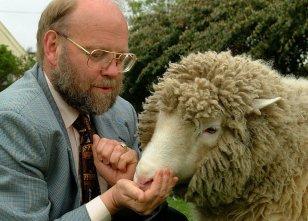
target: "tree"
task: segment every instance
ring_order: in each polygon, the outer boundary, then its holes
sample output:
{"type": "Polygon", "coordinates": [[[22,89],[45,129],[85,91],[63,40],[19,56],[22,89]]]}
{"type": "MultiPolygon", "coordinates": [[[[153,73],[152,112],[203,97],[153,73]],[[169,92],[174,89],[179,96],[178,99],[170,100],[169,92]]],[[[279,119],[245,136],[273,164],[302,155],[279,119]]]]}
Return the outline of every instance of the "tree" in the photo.
{"type": "Polygon", "coordinates": [[[149,0],[143,4],[138,1],[131,1],[130,5],[134,7],[130,23],[130,50],[139,56],[137,63],[131,71],[126,75],[124,91],[122,95],[134,105],[137,111],[141,111],[141,105],[145,98],[150,95],[151,87],[165,71],[170,62],[178,62],[181,57],[193,52],[212,50],[219,51],[231,50],[234,55],[246,53],[257,59],[263,59],[270,62],[274,68],[284,75],[291,74],[298,76],[307,76],[308,44],[307,38],[308,30],[308,23],[307,14],[308,2],[304,0],[222,0],[218,1],[214,0],[201,1],[197,0],[176,0],[172,1],[164,0],[149,0]]]}
{"type": "Polygon", "coordinates": [[[26,55],[21,57],[17,57],[8,49],[6,45],[0,45],[0,91],[4,90],[7,87],[17,79],[28,69],[35,63],[35,60],[33,55],[26,55]]]}

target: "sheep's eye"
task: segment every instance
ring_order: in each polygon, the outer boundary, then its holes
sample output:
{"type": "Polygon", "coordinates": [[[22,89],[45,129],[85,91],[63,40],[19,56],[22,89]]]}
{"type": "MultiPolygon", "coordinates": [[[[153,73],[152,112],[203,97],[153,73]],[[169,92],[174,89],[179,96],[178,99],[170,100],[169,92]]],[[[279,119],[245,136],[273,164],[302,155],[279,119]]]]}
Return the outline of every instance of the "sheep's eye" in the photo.
{"type": "Polygon", "coordinates": [[[217,129],[213,127],[208,127],[210,128],[207,128],[203,131],[206,133],[213,134],[217,132],[217,129]]]}

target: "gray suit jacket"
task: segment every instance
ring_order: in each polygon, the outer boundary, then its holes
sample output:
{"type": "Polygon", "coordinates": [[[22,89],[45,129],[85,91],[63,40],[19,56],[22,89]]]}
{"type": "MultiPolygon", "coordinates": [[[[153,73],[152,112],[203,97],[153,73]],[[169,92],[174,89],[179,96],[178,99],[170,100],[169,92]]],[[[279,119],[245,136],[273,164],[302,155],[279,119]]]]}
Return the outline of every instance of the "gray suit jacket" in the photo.
{"type": "MultiPolygon", "coordinates": [[[[90,220],[85,207],[80,204],[81,196],[80,185],[77,178],[70,142],[63,120],[50,92],[41,68],[36,64],[32,69],[26,72],[24,76],[0,94],[0,220],[20,220],[24,221],[53,220],[80,220],[85,221],[90,220]]],[[[100,136],[126,142],[130,146],[138,150],[138,143],[136,133],[136,126],[137,120],[134,108],[126,101],[119,96],[116,102],[110,110],[101,116],[94,116],[94,123],[100,136]]]]}

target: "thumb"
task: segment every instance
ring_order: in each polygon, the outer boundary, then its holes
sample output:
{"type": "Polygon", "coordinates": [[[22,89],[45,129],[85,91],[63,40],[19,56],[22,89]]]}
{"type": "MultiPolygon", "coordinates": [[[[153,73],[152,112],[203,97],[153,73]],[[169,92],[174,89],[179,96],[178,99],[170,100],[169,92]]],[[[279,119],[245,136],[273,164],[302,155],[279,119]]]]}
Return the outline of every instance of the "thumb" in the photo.
{"type": "Polygon", "coordinates": [[[96,146],[97,146],[98,142],[99,142],[100,138],[97,134],[94,134],[93,137],[93,145],[96,146]]]}
{"type": "MultiPolygon", "coordinates": [[[[139,188],[138,187],[133,181],[127,180],[122,179],[120,182],[120,188],[123,192],[124,195],[129,198],[134,200],[135,201],[142,201],[144,198],[144,191],[143,191],[139,188]],[[126,182],[123,182],[124,181],[126,182]]],[[[117,184],[119,184],[118,182],[117,184]]]]}
{"type": "Polygon", "coordinates": [[[97,153],[96,149],[97,151],[97,146],[100,140],[100,137],[96,134],[94,134],[93,137],[93,142],[92,149],[94,160],[98,159],[97,158],[97,153]]]}

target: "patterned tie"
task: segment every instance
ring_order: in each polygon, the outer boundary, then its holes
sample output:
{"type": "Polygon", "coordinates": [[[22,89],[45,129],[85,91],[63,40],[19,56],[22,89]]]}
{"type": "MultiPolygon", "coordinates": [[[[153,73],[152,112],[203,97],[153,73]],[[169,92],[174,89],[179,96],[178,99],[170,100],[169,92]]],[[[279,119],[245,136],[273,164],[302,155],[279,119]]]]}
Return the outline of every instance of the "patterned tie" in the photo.
{"type": "Polygon", "coordinates": [[[72,124],[78,131],[80,135],[79,163],[79,172],[81,180],[82,194],[82,203],[86,203],[88,202],[100,194],[100,190],[95,166],[94,163],[93,155],[92,151],[93,139],[94,130],[92,130],[90,121],[87,115],[80,114],[76,121],[72,124]]]}

